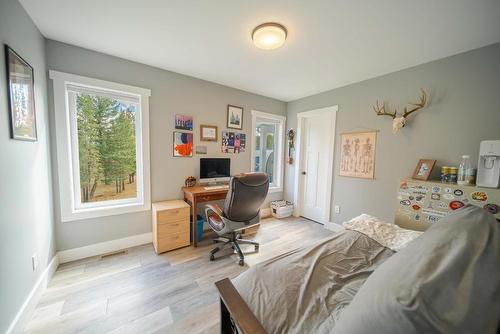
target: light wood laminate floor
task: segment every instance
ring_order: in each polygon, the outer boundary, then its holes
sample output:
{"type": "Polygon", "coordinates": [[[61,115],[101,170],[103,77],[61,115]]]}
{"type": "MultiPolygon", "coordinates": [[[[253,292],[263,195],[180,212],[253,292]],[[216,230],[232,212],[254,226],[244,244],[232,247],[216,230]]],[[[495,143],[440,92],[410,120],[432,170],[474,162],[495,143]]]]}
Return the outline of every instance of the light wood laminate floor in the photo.
{"type": "MultiPolygon", "coordinates": [[[[244,238],[253,239],[261,243],[259,253],[253,253],[253,246],[242,246],[243,251],[248,253],[245,257],[245,266],[239,266],[236,254],[218,258],[216,261],[210,262],[208,253],[214,246],[211,241],[212,235],[205,236],[198,248],[187,247],[159,255],[155,254],[151,244],[131,248],[120,254],[102,257],[94,257],[60,265],[46,290],[42,296],[32,318],[25,329],[25,333],[93,333],[141,333],[219,333],[219,300],[214,282],[226,277],[232,278],[257,263],[300,246],[312,243],[334,233],[316,223],[300,218],[290,218],[279,220],[270,218],[263,220],[259,228],[246,234],[244,238]]],[[[228,254],[233,250],[229,247],[228,254]]]]}

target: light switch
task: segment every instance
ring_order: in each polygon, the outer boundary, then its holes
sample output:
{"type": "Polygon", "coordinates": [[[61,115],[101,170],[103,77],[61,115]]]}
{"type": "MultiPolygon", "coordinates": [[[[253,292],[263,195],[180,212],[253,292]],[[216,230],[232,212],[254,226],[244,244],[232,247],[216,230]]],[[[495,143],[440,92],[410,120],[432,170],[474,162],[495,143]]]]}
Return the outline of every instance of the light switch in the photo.
{"type": "Polygon", "coordinates": [[[38,265],[38,260],[37,253],[34,253],[32,257],[32,267],[33,271],[35,271],[38,265]]]}
{"type": "Polygon", "coordinates": [[[340,212],[340,206],[339,205],[335,205],[334,210],[336,214],[339,214],[340,212]]]}

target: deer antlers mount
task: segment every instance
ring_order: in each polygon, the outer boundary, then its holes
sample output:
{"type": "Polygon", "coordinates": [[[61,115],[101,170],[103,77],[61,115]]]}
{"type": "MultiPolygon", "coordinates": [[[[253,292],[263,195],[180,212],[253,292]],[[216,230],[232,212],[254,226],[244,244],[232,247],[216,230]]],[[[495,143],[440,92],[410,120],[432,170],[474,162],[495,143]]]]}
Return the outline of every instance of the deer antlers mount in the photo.
{"type": "Polygon", "coordinates": [[[419,102],[415,103],[409,103],[414,107],[410,109],[405,107],[402,115],[398,117],[397,109],[392,113],[385,111],[385,105],[379,106],[379,103],[377,99],[376,105],[373,108],[376,114],[380,116],[390,116],[393,120],[393,133],[397,133],[400,129],[406,125],[406,118],[412,113],[420,109],[424,108],[427,102],[427,95],[425,90],[421,89],[421,96],[419,102]]]}

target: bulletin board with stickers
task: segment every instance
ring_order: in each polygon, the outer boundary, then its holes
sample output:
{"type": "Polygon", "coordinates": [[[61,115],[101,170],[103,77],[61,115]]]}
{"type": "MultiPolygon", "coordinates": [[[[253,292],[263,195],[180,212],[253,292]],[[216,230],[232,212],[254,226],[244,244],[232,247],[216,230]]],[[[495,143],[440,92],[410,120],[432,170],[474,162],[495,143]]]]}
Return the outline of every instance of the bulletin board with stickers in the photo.
{"type": "Polygon", "coordinates": [[[423,231],[433,224],[454,211],[468,204],[472,204],[485,209],[494,215],[500,221],[500,189],[484,188],[473,186],[464,186],[446,183],[408,179],[404,179],[400,181],[397,199],[397,207],[395,217],[395,223],[403,228],[423,231]]]}

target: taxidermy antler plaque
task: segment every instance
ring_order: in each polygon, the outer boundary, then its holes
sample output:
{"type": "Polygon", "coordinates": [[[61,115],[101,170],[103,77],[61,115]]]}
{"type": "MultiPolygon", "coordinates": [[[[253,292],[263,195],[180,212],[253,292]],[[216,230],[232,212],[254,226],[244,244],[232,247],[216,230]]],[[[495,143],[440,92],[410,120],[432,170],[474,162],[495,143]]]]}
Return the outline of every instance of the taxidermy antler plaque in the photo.
{"type": "Polygon", "coordinates": [[[402,115],[398,115],[397,108],[393,113],[385,111],[385,107],[384,103],[380,107],[377,99],[376,105],[373,108],[376,114],[380,116],[390,116],[393,120],[393,133],[398,133],[398,131],[406,125],[406,118],[412,113],[416,111],[425,107],[427,100],[427,95],[425,91],[421,88],[421,96],[419,102],[415,103],[410,103],[411,106],[414,106],[410,109],[407,108],[409,107],[405,107],[402,115]]]}

